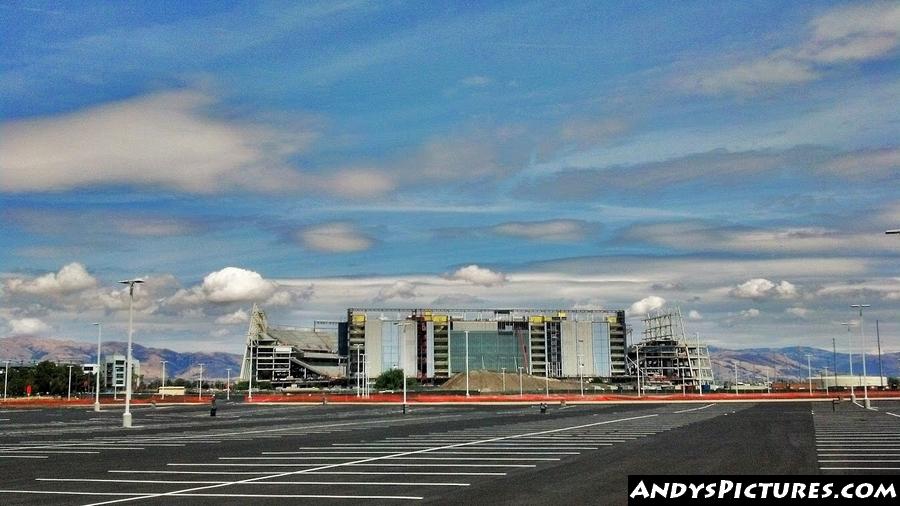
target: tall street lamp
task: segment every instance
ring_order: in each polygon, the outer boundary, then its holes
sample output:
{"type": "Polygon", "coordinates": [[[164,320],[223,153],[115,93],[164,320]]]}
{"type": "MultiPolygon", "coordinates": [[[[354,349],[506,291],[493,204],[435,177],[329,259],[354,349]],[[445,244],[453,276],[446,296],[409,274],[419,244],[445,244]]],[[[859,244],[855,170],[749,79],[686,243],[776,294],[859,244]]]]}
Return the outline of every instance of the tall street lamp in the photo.
{"type": "Polygon", "coordinates": [[[868,380],[867,375],[866,368],[865,349],[866,345],[864,332],[863,313],[863,308],[872,307],[868,304],[851,304],[851,308],[857,308],[859,312],[859,323],[860,335],[862,350],[861,354],[863,367],[864,405],[866,409],[870,409],[870,401],[867,394],[867,384],[868,380]]]}
{"type": "Polygon", "coordinates": [[[161,390],[161,394],[163,399],[165,398],[166,388],[165,390],[166,375],[165,364],[168,362],[165,360],[161,360],[162,369],[161,390]]]}
{"type": "Polygon", "coordinates": [[[851,336],[850,327],[854,324],[851,322],[843,322],[840,324],[847,328],[848,342],[848,347],[849,369],[850,381],[851,399],[854,403],[856,400],[854,387],[853,380],[852,357],[852,340],[851,336]]]}
{"type": "Polygon", "coordinates": [[[469,330],[464,330],[465,336],[465,388],[466,398],[470,397],[469,384],[469,330]]]}
{"type": "Polygon", "coordinates": [[[401,372],[401,376],[403,387],[402,386],[403,391],[402,412],[405,414],[407,410],[407,391],[405,367],[404,368],[405,358],[405,339],[399,329],[415,323],[412,322],[396,322],[395,324],[398,328],[398,338],[400,342],[400,357],[399,364],[401,372]]]}
{"type": "MultiPolygon", "coordinates": [[[[584,388],[583,365],[583,353],[577,353],[578,366],[579,372],[581,397],[584,397],[584,388]]],[[[583,340],[580,339],[576,342],[583,348],[583,340]]]]}
{"type": "Polygon", "coordinates": [[[102,327],[102,323],[98,322],[91,324],[98,327],[97,356],[97,366],[95,371],[96,387],[94,409],[95,412],[101,412],[99,397],[100,391],[100,377],[101,347],[102,327]]]}
{"type": "Polygon", "coordinates": [[[71,381],[72,371],[73,365],[69,364],[71,365],[68,365],[68,387],[67,400],[70,401],[71,399],[71,381]]]}
{"type": "Polygon", "coordinates": [[[226,370],[227,374],[226,385],[226,400],[230,400],[230,372],[231,368],[227,368],[226,370]]]}
{"type": "Polygon", "coordinates": [[[520,397],[523,397],[523,373],[524,367],[519,365],[518,370],[519,374],[520,392],[520,397]]]}
{"type": "Polygon", "coordinates": [[[359,397],[361,396],[360,385],[360,375],[361,371],[360,356],[360,351],[361,345],[358,343],[353,346],[356,348],[356,396],[359,397]]]}
{"type": "Polygon", "coordinates": [[[122,280],[118,283],[129,285],[129,317],[128,340],[126,371],[126,389],[125,410],[123,414],[123,427],[128,428],[132,427],[132,415],[130,411],[130,406],[132,394],[132,374],[133,352],[132,348],[133,336],[133,312],[134,292],[135,284],[143,283],[143,279],[122,280]]]}
{"type": "Polygon", "coordinates": [[[806,357],[808,362],[808,379],[809,389],[809,393],[811,396],[813,392],[812,387],[811,365],[810,359],[811,361],[811,354],[806,353],[806,357]]]}
{"type": "Polygon", "coordinates": [[[198,399],[202,399],[202,377],[203,367],[203,363],[199,364],[199,369],[198,390],[198,399]]]}
{"type": "Polygon", "coordinates": [[[7,388],[9,372],[9,360],[5,360],[4,375],[4,401],[7,400],[7,388]]]}

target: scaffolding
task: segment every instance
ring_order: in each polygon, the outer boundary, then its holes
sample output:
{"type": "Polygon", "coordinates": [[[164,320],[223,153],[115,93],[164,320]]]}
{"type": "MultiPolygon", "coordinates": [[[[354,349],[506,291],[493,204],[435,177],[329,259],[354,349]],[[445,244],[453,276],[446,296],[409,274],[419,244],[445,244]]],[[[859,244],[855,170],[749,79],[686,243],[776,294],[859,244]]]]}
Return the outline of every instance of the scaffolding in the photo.
{"type": "Polygon", "coordinates": [[[644,320],[643,339],[629,348],[628,357],[628,365],[629,375],[640,377],[643,384],[652,388],[681,389],[700,389],[714,381],[708,347],[700,342],[698,333],[694,340],[687,339],[680,308],[648,314],[644,320]]]}

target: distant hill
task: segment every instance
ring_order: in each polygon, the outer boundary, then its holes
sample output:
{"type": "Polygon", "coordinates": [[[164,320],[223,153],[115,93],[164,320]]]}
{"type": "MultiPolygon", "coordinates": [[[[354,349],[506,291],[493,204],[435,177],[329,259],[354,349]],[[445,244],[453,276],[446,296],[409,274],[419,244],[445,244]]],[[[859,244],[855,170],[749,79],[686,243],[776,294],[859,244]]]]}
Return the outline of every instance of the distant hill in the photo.
{"type": "MultiPolygon", "coordinates": [[[[833,373],[835,359],[832,351],[809,347],[761,348],[734,350],[710,346],[710,352],[714,375],[718,383],[734,379],[734,365],[737,364],[739,381],[765,379],[767,371],[771,379],[780,378],[788,379],[807,378],[808,372],[806,354],[810,354],[810,361],[814,379],[827,367],[829,376],[833,373]]],[[[882,353],[883,376],[900,376],[900,353],[882,353]]],[[[869,376],[879,375],[879,363],[877,354],[866,354],[866,371],[869,376]]],[[[849,362],[848,355],[839,351],[836,356],[837,374],[849,374],[849,362]]],[[[862,362],[859,354],[853,354],[853,373],[859,375],[862,371],[862,362]]]]}
{"type": "MultiPolygon", "coordinates": [[[[221,352],[207,353],[200,352],[196,353],[179,352],[167,349],[147,347],[134,343],[133,354],[140,363],[141,373],[146,380],[161,377],[162,369],[161,361],[166,360],[166,378],[182,377],[187,378],[195,378],[197,374],[195,364],[203,363],[203,374],[205,378],[226,378],[226,369],[231,368],[231,377],[237,376],[240,371],[241,355],[221,352]]],[[[0,338],[0,359],[25,362],[49,360],[57,362],[70,362],[79,364],[96,362],[96,343],[45,338],[21,337],[0,338]]],[[[102,355],[117,353],[123,355],[127,354],[127,342],[108,341],[102,343],[102,355]]]]}

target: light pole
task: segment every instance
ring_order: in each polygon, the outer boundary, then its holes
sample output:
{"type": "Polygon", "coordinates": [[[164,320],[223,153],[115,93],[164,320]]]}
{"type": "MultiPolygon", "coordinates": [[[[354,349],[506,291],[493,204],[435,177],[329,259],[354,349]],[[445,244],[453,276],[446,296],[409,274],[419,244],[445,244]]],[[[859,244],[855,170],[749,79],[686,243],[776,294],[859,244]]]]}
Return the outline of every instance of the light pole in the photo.
{"type": "Polygon", "coordinates": [[[7,387],[9,371],[9,360],[5,360],[4,377],[4,401],[7,400],[7,387]]]}
{"type": "Polygon", "coordinates": [[[737,362],[735,362],[734,365],[735,380],[734,384],[735,388],[735,394],[738,394],[738,377],[737,366],[737,362]]]}
{"type": "Polygon", "coordinates": [[[132,427],[132,416],[130,410],[130,406],[132,394],[132,371],[133,353],[132,349],[133,335],[133,312],[134,292],[135,284],[143,283],[143,279],[133,279],[131,280],[125,280],[118,282],[129,286],[129,318],[128,341],[127,352],[126,375],[126,390],[125,409],[123,415],[123,427],[128,428],[132,427]]]}
{"type": "Polygon", "coordinates": [[[465,393],[467,398],[471,397],[470,396],[469,385],[469,330],[464,330],[465,336],[465,393]]]}
{"type": "Polygon", "coordinates": [[[505,392],[505,384],[506,386],[505,379],[505,375],[506,367],[502,367],[501,369],[502,373],[502,390],[504,394],[505,392]]]}
{"type": "Polygon", "coordinates": [[[102,323],[97,322],[92,324],[98,328],[97,355],[97,366],[95,372],[96,387],[94,409],[95,412],[101,412],[99,397],[100,391],[100,375],[101,349],[102,327],[102,323]]]}
{"type": "Polygon", "coordinates": [[[771,394],[771,387],[769,379],[769,371],[770,370],[766,369],[766,378],[767,394],[771,394]]]}
{"type": "Polygon", "coordinates": [[[696,346],[697,360],[697,384],[699,396],[703,397],[702,381],[703,377],[702,366],[702,358],[700,343],[700,337],[699,332],[696,332],[696,340],[697,348],[696,346]]]}
{"type": "Polygon", "coordinates": [[[226,371],[227,371],[226,388],[226,400],[230,402],[230,372],[231,368],[227,368],[226,371]]]}
{"type": "Polygon", "coordinates": [[[520,392],[520,397],[523,397],[523,373],[524,367],[519,365],[518,370],[519,374],[520,392]]]}
{"type": "Polygon", "coordinates": [[[812,386],[811,365],[811,354],[806,354],[807,359],[808,363],[808,377],[809,393],[811,396],[813,392],[812,390],[812,386]]]}
{"type": "Polygon", "coordinates": [[[824,371],[824,376],[819,376],[823,378],[824,389],[825,388],[826,397],[829,396],[829,388],[827,384],[828,374],[828,368],[829,367],[825,366],[823,367],[824,371]]]}
{"type": "Polygon", "coordinates": [[[641,382],[641,374],[640,359],[639,354],[640,348],[639,344],[635,345],[636,359],[635,363],[637,376],[637,394],[640,399],[642,393],[641,382]]]}
{"type": "Polygon", "coordinates": [[[866,367],[865,349],[866,345],[864,332],[863,313],[863,308],[872,307],[868,304],[851,304],[851,308],[857,308],[859,312],[859,323],[860,335],[862,350],[861,352],[863,369],[864,406],[867,410],[871,407],[867,392],[867,385],[868,381],[866,367]]]}
{"type": "Polygon", "coordinates": [[[360,372],[361,368],[360,359],[360,352],[361,344],[355,344],[354,346],[356,349],[356,396],[359,397],[361,396],[360,385],[360,372]]]}
{"type": "Polygon", "coordinates": [[[247,399],[252,402],[252,382],[254,374],[253,361],[253,349],[254,351],[253,342],[251,339],[250,344],[249,368],[248,375],[248,394],[247,399]]]}
{"type": "Polygon", "coordinates": [[[407,410],[407,385],[405,369],[404,365],[405,361],[405,339],[399,329],[406,326],[414,324],[413,322],[406,321],[408,322],[396,322],[395,324],[398,328],[398,339],[400,342],[400,357],[399,364],[401,373],[403,398],[402,403],[402,412],[405,414],[407,410]]]}
{"type": "MultiPolygon", "coordinates": [[[[580,391],[581,397],[584,397],[584,389],[583,366],[583,353],[577,353],[578,364],[580,383],[580,391]]],[[[584,340],[580,339],[575,342],[583,348],[583,341],[584,340]]]]}
{"type": "Polygon", "coordinates": [[[852,322],[844,322],[840,323],[847,328],[848,342],[849,373],[850,377],[850,383],[851,399],[854,403],[856,400],[854,386],[853,381],[852,354],[852,340],[850,328],[853,324],[852,322]]]}
{"type": "Polygon", "coordinates": [[[165,382],[166,378],[165,369],[165,364],[168,362],[165,360],[161,360],[162,369],[161,390],[161,394],[164,400],[166,391],[165,387],[165,382]]]}
{"type": "Polygon", "coordinates": [[[67,400],[71,401],[71,378],[73,365],[69,364],[71,365],[68,365],[68,387],[67,400]]]}
{"type": "Polygon", "coordinates": [[[203,367],[203,363],[199,364],[199,369],[198,390],[198,399],[202,399],[202,377],[203,367]]]}

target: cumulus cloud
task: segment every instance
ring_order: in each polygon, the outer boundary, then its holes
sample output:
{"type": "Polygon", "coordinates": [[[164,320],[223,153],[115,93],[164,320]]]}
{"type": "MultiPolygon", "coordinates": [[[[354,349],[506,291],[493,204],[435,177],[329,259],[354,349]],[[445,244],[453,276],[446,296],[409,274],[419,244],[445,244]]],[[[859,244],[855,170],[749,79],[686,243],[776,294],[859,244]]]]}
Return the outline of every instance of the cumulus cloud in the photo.
{"type": "Polygon", "coordinates": [[[117,184],[158,186],[193,193],[209,193],[238,188],[269,191],[301,188],[299,174],[287,165],[286,158],[305,147],[314,136],[309,132],[285,134],[258,126],[231,122],[205,114],[204,109],[214,104],[213,97],[198,91],[174,91],[135,98],[94,107],[56,117],[15,121],[0,125],[0,190],[17,192],[62,190],[89,186],[117,184]]]}
{"type": "Polygon", "coordinates": [[[37,318],[22,318],[20,319],[13,319],[8,321],[10,332],[8,333],[12,336],[33,336],[46,334],[52,330],[50,326],[37,318]]]}
{"type": "Polygon", "coordinates": [[[268,299],[274,292],[277,285],[270,281],[266,280],[257,272],[234,267],[227,267],[221,270],[209,274],[203,279],[202,289],[209,301],[221,303],[240,302],[268,299]]]}
{"type": "Polygon", "coordinates": [[[758,317],[761,314],[759,310],[754,308],[751,308],[746,310],[742,310],[739,314],[740,317],[744,319],[749,319],[758,317]]]}
{"type": "Polygon", "coordinates": [[[396,188],[396,184],[392,177],[384,171],[375,169],[348,169],[338,171],[328,176],[321,176],[311,183],[337,196],[349,199],[381,196],[396,188]]]}
{"type": "Polygon", "coordinates": [[[203,304],[208,302],[220,304],[243,302],[265,301],[274,295],[278,286],[275,282],[264,279],[258,272],[235,267],[227,267],[208,274],[200,285],[187,289],[180,289],[165,301],[168,306],[190,306],[203,304]]]}
{"type": "Polygon", "coordinates": [[[761,299],[774,297],[779,298],[794,298],[798,296],[798,291],[795,285],[787,281],[782,280],[777,284],[765,278],[755,278],[742,283],[730,291],[731,295],[738,298],[761,299]]]}
{"type": "Polygon", "coordinates": [[[295,237],[305,248],[316,251],[330,253],[349,253],[363,251],[372,247],[374,240],[361,232],[354,225],[344,222],[331,222],[308,227],[296,232],[295,237]]]}
{"type": "Polygon", "coordinates": [[[657,296],[648,296],[634,303],[629,307],[628,312],[629,315],[638,316],[646,315],[652,311],[660,309],[666,304],[666,300],[664,298],[657,296]]]}
{"type": "Polygon", "coordinates": [[[31,279],[21,278],[12,278],[6,281],[5,288],[12,293],[18,292],[43,296],[60,295],[79,291],[94,287],[97,283],[97,279],[90,275],[82,264],[74,262],[64,266],[56,273],[48,273],[42,276],[31,279]]]}
{"type": "Polygon", "coordinates": [[[239,309],[233,313],[228,314],[218,317],[215,321],[215,323],[225,325],[229,325],[236,324],[245,323],[249,321],[249,313],[243,309],[239,309]]]}
{"type": "Polygon", "coordinates": [[[703,319],[702,315],[699,311],[695,310],[690,310],[688,314],[688,319],[692,321],[699,321],[703,319]]]}
{"type": "Polygon", "coordinates": [[[523,222],[511,222],[499,224],[491,228],[492,232],[501,235],[521,238],[534,241],[567,242],[584,240],[592,227],[586,222],[579,220],[549,220],[545,221],[523,222]]]}
{"type": "Polygon", "coordinates": [[[484,286],[495,286],[506,282],[506,276],[502,273],[493,271],[487,268],[480,267],[474,264],[459,269],[449,276],[450,279],[464,281],[475,285],[484,286]]]}

